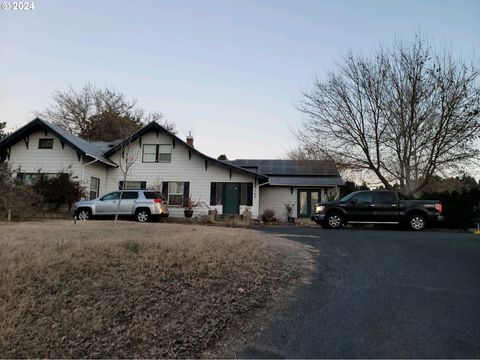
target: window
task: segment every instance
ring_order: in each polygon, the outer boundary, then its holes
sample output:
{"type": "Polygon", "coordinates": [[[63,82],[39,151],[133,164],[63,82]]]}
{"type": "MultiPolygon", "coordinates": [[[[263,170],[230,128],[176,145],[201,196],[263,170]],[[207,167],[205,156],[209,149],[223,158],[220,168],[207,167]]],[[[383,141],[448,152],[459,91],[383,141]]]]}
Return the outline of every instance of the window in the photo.
{"type": "Polygon", "coordinates": [[[162,195],[158,192],[150,191],[152,192],[144,192],[144,195],[146,199],[150,199],[161,198],[163,199],[162,195]]]}
{"type": "Polygon", "coordinates": [[[171,162],[172,145],[168,144],[144,144],[143,147],[143,162],[171,162]]]}
{"type": "Polygon", "coordinates": [[[138,199],[138,192],[134,191],[125,191],[122,196],[122,200],[129,200],[138,199]]]}
{"type": "Polygon", "coordinates": [[[106,194],[102,199],[103,201],[114,200],[118,200],[119,198],[120,192],[111,192],[113,193],[106,194]]]}
{"type": "Polygon", "coordinates": [[[184,183],[182,182],[169,182],[168,185],[168,205],[179,206],[183,205],[184,183]]]}
{"type": "Polygon", "coordinates": [[[53,149],[53,143],[54,139],[52,138],[40,138],[38,148],[41,149],[53,149]]]}
{"type": "Polygon", "coordinates": [[[149,145],[145,144],[143,147],[143,162],[156,162],[157,160],[157,145],[149,145]]]}
{"type": "Polygon", "coordinates": [[[172,146],[170,145],[159,145],[158,148],[158,162],[171,162],[171,158],[172,146]]]}
{"type": "MultiPolygon", "coordinates": [[[[252,206],[253,202],[253,183],[240,183],[239,186],[240,191],[239,195],[240,199],[240,205],[252,206]]],[[[225,183],[216,183],[212,182],[211,185],[210,201],[210,205],[214,206],[223,204],[223,195],[225,183]]]]}
{"type": "Polygon", "coordinates": [[[397,199],[396,198],[395,193],[386,191],[377,191],[379,192],[375,192],[376,201],[380,203],[387,203],[392,204],[397,203],[397,199]]]}
{"type": "Polygon", "coordinates": [[[54,178],[60,174],[52,173],[41,173],[37,172],[35,173],[17,173],[17,178],[21,180],[27,185],[32,185],[41,178],[47,180],[54,178]]]}
{"type": "Polygon", "coordinates": [[[360,192],[354,197],[357,199],[358,203],[367,203],[372,202],[372,193],[370,192],[360,192]]]}
{"type": "Polygon", "coordinates": [[[27,185],[33,185],[39,178],[41,174],[39,173],[18,173],[17,176],[20,179],[27,185]]]}
{"type": "Polygon", "coordinates": [[[252,206],[253,202],[253,184],[251,183],[241,183],[240,186],[240,205],[243,205],[252,206]]]}
{"type": "Polygon", "coordinates": [[[223,203],[223,183],[216,183],[216,200],[214,205],[222,205],[223,203]]]}
{"type": "MultiPolygon", "coordinates": [[[[126,181],[124,190],[139,190],[146,189],[146,181],[126,181]]],[[[123,185],[123,181],[119,181],[119,190],[122,190],[123,185]]]]}
{"type": "Polygon", "coordinates": [[[90,196],[89,198],[90,200],[95,199],[97,198],[99,194],[100,180],[100,179],[93,177],[91,177],[90,184],[90,196]]]}

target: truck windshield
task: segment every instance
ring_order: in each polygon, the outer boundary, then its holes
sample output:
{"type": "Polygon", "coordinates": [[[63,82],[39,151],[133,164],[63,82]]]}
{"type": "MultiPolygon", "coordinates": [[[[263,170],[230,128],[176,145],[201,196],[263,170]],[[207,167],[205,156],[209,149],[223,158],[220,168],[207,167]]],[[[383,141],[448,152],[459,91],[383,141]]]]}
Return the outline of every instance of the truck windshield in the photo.
{"type": "Polygon", "coordinates": [[[352,193],[351,193],[347,195],[340,199],[341,202],[348,201],[354,197],[360,192],[357,191],[352,193]]]}

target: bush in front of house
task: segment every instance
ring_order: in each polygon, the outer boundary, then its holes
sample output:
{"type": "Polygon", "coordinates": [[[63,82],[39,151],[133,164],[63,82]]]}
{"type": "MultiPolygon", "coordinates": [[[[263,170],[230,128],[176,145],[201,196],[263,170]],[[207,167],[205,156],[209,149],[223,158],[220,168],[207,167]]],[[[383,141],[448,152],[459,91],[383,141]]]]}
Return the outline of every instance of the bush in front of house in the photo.
{"type": "Polygon", "coordinates": [[[33,191],[30,186],[25,185],[23,182],[15,177],[13,172],[7,163],[0,163],[0,216],[9,220],[17,218],[29,218],[35,210],[34,206],[37,201],[38,203],[38,196],[33,191]]]}
{"type": "Polygon", "coordinates": [[[50,205],[53,210],[58,210],[63,204],[71,208],[73,204],[84,196],[84,188],[78,182],[73,179],[71,172],[62,172],[53,177],[39,176],[32,186],[33,191],[41,197],[41,203],[50,205]]]}
{"type": "Polygon", "coordinates": [[[275,211],[271,209],[267,209],[262,213],[261,217],[262,221],[263,221],[267,223],[271,223],[275,221],[276,220],[275,215],[275,211]]]}

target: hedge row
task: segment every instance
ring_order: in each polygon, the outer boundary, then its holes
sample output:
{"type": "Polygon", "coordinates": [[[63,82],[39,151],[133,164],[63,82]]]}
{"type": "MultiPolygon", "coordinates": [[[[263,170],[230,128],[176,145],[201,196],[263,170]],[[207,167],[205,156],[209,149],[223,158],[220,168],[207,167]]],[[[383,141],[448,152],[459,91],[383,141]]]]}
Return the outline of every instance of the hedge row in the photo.
{"type": "Polygon", "coordinates": [[[444,192],[431,192],[422,194],[421,199],[433,199],[440,200],[443,205],[443,213],[446,218],[445,223],[445,227],[450,228],[463,228],[463,229],[475,227],[477,222],[480,223],[480,212],[479,208],[480,202],[480,187],[460,191],[444,192]]]}

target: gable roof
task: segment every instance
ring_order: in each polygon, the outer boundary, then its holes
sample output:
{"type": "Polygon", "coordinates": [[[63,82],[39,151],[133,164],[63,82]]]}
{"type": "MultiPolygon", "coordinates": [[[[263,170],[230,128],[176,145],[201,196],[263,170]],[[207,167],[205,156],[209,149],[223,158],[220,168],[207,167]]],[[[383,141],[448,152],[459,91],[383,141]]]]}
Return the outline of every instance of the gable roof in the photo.
{"type": "Polygon", "coordinates": [[[260,174],[271,176],[287,176],[332,177],[340,177],[337,167],[333,161],[325,160],[279,160],[257,159],[241,159],[229,161],[228,162],[235,165],[256,171],[260,174]]]}
{"type": "Polygon", "coordinates": [[[33,120],[8,136],[0,141],[0,151],[7,149],[28,136],[34,131],[43,130],[52,133],[62,141],[74,149],[78,154],[91,157],[110,166],[116,167],[116,164],[104,156],[102,149],[94,144],[83,139],[63,129],[57,125],[52,124],[37,117],[33,120]]]}
{"type": "Polygon", "coordinates": [[[124,146],[135,141],[145,134],[151,131],[161,132],[165,133],[172,138],[173,145],[180,144],[187,147],[189,151],[196,154],[207,161],[216,165],[223,167],[255,177],[261,180],[267,181],[268,177],[253,171],[248,170],[233,164],[210,157],[202,153],[156,122],[152,121],[141,129],[134,133],[129,137],[119,142],[104,154],[106,156],[110,156],[120,150],[124,146]]]}

